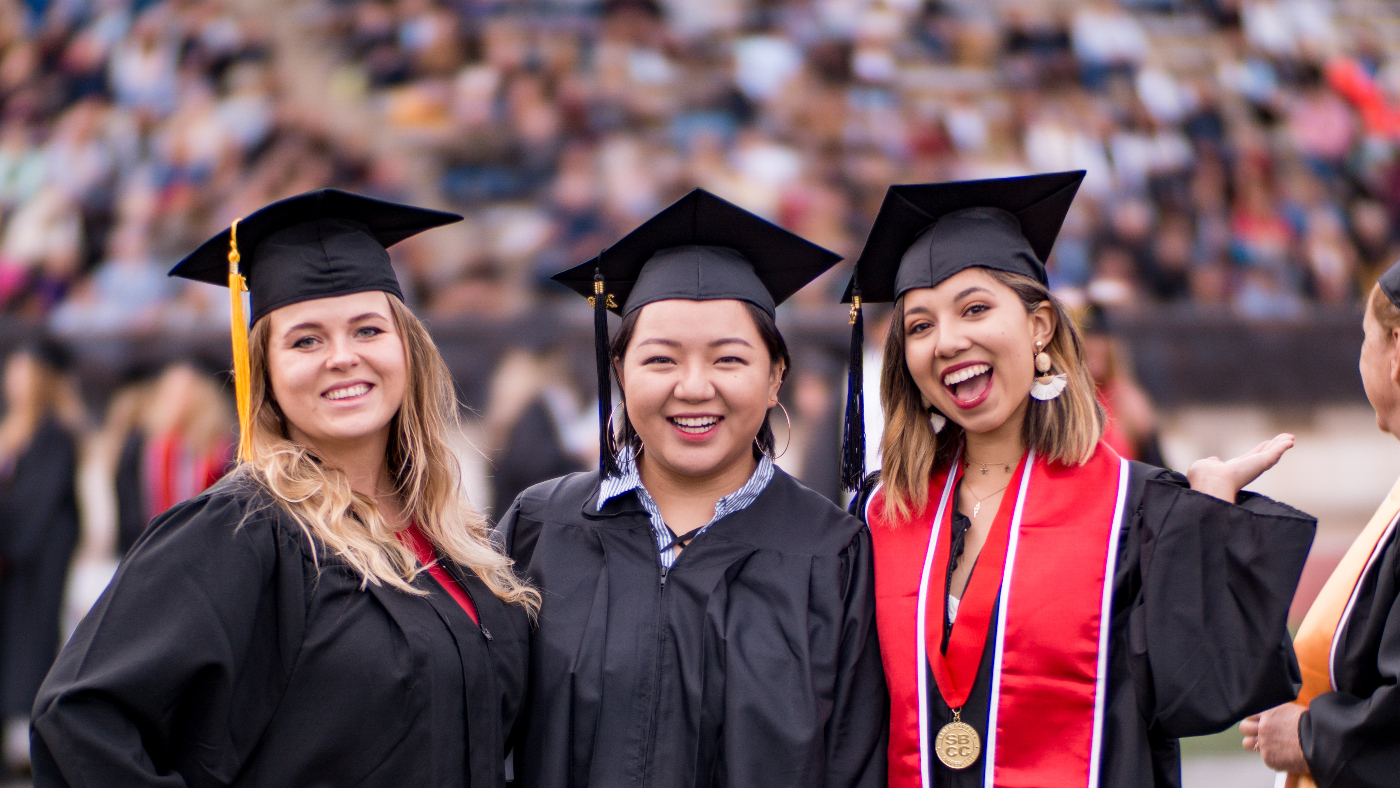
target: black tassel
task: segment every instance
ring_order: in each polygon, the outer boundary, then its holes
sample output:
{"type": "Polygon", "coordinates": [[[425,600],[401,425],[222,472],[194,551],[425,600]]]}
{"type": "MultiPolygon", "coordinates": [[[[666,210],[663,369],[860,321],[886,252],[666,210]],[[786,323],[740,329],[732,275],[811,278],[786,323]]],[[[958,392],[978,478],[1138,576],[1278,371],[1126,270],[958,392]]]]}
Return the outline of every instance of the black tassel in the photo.
{"type": "Polygon", "coordinates": [[[842,485],[845,490],[854,492],[859,490],[864,479],[865,449],[863,392],[863,359],[864,349],[863,318],[859,288],[853,290],[850,318],[852,329],[848,365],[847,390],[843,436],[841,477],[842,485]]]}
{"type": "Polygon", "coordinates": [[[612,410],[611,379],[611,364],[607,315],[608,299],[601,270],[597,269],[594,278],[594,295],[591,299],[594,315],[595,351],[598,379],[598,401],[600,456],[600,470],[604,478],[620,475],[613,447],[610,418],[612,410]]]}

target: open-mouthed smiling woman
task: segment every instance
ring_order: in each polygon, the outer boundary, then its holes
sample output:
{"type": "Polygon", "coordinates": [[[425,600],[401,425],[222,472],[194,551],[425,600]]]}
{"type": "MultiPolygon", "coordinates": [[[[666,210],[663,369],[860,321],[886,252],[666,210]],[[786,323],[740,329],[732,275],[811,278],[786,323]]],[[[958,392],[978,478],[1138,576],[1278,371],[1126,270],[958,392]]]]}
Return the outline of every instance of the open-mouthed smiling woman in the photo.
{"type": "Polygon", "coordinates": [[[898,788],[1005,786],[1117,788],[1180,786],[1178,738],[1220,731],[1245,715],[1292,698],[1298,677],[1285,619],[1316,523],[1310,516],[1239,489],[1275,463],[1293,441],[1284,434],[1231,461],[1201,460],[1184,476],[1120,458],[1101,440],[1104,424],[1074,324],[1046,288],[1044,261],[1082,177],[1081,172],[988,181],[891,187],[857,266],[849,296],[895,303],[880,383],[885,417],[880,484],[859,501],[874,543],[879,638],[891,697],[889,784],[898,788]]]}
{"type": "Polygon", "coordinates": [[[422,324],[404,307],[385,247],[411,235],[461,218],[326,189],[269,205],[211,240],[177,266],[172,275],[241,286],[229,272],[246,271],[253,313],[251,337],[236,305],[233,331],[242,427],[239,467],[211,489],[157,517],[132,549],[110,585],[63,651],[39,694],[34,713],[33,758],[35,786],[434,786],[458,788],[505,785],[505,758],[524,689],[530,612],[539,597],[514,577],[507,558],[491,547],[487,523],[460,496],[457,466],[445,440],[457,407],[447,370],[422,324]]]}
{"type": "Polygon", "coordinates": [[[521,494],[499,524],[499,534],[518,567],[540,590],[543,600],[531,649],[530,692],[515,764],[523,785],[537,788],[884,786],[887,701],[875,635],[869,534],[861,523],[774,466],[771,416],[790,359],[774,323],[775,306],[835,263],[836,256],[698,189],[590,261],[555,278],[594,300],[603,404],[611,402],[609,368],[614,367],[623,398],[614,418],[603,412],[604,469],[539,484],[521,494]],[[624,320],[608,351],[604,308],[617,308],[624,320]]]}

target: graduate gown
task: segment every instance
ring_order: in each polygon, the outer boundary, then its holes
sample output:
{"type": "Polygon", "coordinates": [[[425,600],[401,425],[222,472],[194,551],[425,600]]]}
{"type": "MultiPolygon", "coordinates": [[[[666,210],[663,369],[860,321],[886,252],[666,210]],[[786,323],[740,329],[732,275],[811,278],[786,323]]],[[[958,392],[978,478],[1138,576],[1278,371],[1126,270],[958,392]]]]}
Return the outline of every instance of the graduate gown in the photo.
{"type": "Polygon", "coordinates": [[[243,786],[305,788],[316,786],[450,787],[505,785],[504,763],[524,689],[528,643],[528,617],[523,609],[500,602],[473,573],[447,561],[443,564],[469,595],[482,622],[479,627],[426,571],[415,579],[424,597],[369,583],[324,549],[315,550],[290,516],[242,470],[155,519],[125,559],[116,576],[60,655],[35,704],[32,743],[35,786],[243,786]]]}
{"type": "Polygon", "coordinates": [[[49,418],[36,431],[26,451],[16,459],[12,472],[0,478],[0,713],[4,719],[27,718],[36,695],[59,650],[62,603],[69,565],[79,539],[79,523],[75,489],[76,449],[72,436],[55,420],[49,418]]]}
{"type": "Polygon", "coordinates": [[[1393,528],[1386,543],[1377,546],[1377,554],[1362,578],[1335,644],[1331,668],[1334,690],[1315,696],[1301,718],[1299,728],[1301,746],[1315,782],[1322,788],[1382,788],[1400,784],[1400,657],[1400,549],[1393,528]]]}
{"type": "MultiPolygon", "coordinates": [[[[1295,698],[1301,680],[1286,626],[1287,612],[1314,533],[1316,519],[1262,496],[1243,492],[1235,505],[1190,490],[1182,475],[1131,461],[1112,590],[1107,689],[1098,784],[1104,788],[1180,788],[1180,738],[1222,731],[1243,717],[1295,698]]],[[[970,767],[954,771],[930,754],[932,783],[939,788],[979,788],[983,787],[994,652],[987,646],[961,717],[982,736],[983,752],[970,767]]],[[[955,716],[940,693],[931,668],[925,664],[930,739],[955,716]]],[[[891,788],[918,786],[918,774],[900,780],[892,765],[891,788]]],[[[872,484],[856,503],[864,512],[872,484]]],[[[989,631],[996,632],[998,608],[994,605],[989,631]]]]}
{"type": "Polygon", "coordinates": [[[520,783],[529,788],[586,788],[758,786],[765,788],[884,785],[888,705],[875,630],[869,531],[860,522],[776,468],[771,480],[750,506],[716,520],[684,549],[663,579],[650,519],[634,491],[614,497],[598,510],[599,473],[581,473],[540,484],[524,492],[503,517],[497,532],[520,569],[540,588],[544,601],[531,646],[530,693],[515,763],[520,783]]]}

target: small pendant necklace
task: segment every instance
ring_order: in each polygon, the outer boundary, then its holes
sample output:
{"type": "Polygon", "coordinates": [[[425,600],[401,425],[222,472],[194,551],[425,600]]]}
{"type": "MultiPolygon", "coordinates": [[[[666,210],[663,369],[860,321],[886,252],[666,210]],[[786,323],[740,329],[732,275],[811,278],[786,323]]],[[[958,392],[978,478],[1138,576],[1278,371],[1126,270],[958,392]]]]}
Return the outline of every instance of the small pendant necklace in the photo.
{"type": "Polygon", "coordinates": [[[975,499],[975,503],[972,514],[972,518],[975,519],[980,511],[981,503],[987,499],[1000,493],[1009,487],[1009,483],[1001,488],[979,498],[969,485],[968,490],[969,494],[975,499]]]}
{"type": "Polygon", "coordinates": [[[1012,469],[1012,462],[996,461],[988,463],[973,461],[969,458],[965,460],[969,466],[974,464],[979,466],[981,475],[987,475],[990,468],[994,466],[1002,466],[1005,473],[1010,473],[1012,469]]]}

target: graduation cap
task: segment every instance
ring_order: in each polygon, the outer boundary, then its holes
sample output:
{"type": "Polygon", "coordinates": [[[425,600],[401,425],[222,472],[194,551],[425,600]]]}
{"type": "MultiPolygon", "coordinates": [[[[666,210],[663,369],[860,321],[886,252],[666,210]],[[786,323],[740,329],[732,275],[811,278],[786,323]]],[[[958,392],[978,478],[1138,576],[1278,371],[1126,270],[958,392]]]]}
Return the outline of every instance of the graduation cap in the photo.
{"type": "Polygon", "coordinates": [[[864,458],[862,355],[863,335],[861,304],[894,301],[910,289],[934,287],[966,268],[979,267],[1016,273],[1047,283],[1045,264],[1085,172],[1075,171],[1009,178],[925,184],[893,185],[888,190],[842,301],[851,304],[852,341],[849,361],[847,415],[843,439],[842,482],[848,490],[858,489],[863,478],[864,458]]]}
{"type": "Polygon", "coordinates": [[[837,263],[841,257],[702,189],[695,189],[592,259],[551,277],[587,299],[594,310],[595,350],[599,384],[600,466],[606,476],[617,471],[607,434],[611,403],[611,385],[606,310],[624,317],[649,303],[665,300],[739,300],[753,304],[772,317],[778,305],[837,263]]]}
{"type": "Polygon", "coordinates": [[[459,215],[379,200],[335,189],[319,189],[266,205],[205,242],[172,269],[168,275],[230,287],[234,372],[240,426],[239,459],[247,459],[251,447],[248,342],[249,324],[244,315],[241,291],[249,291],[253,323],[278,308],[304,301],[371,291],[383,291],[403,298],[386,248],[425,230],[461,220],[459,215]]]}
{"type": "Polygon", "coordinates": [[[1388,268],[1379,278],[1377,284],[1385,295],[1396,307],[1400,309],[1400,261],[1388,268]]]}

